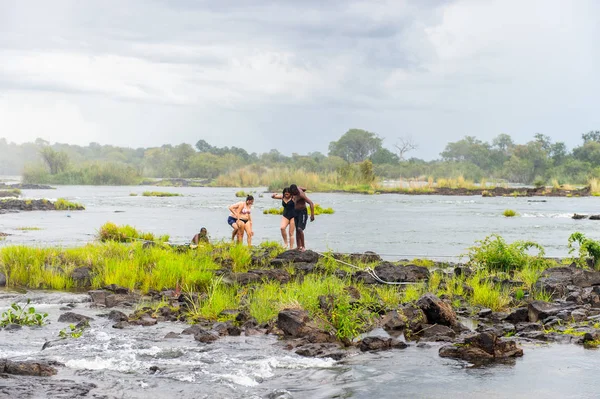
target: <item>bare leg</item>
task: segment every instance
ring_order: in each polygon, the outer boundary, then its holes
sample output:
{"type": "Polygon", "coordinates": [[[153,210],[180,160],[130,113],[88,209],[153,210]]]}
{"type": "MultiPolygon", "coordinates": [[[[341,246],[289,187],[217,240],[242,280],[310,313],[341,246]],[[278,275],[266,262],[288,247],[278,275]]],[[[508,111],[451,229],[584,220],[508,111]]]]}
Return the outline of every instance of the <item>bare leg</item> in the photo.
{"type": "MultiPolygon", "coordinates": [[[[284,248],[288,246],[288,239],[286,229],[290,223],[290,222],[286,217],[282,217],[281,223],[280,225],[280,229],[284,244],[284,248]]],[[[291,233],[290,235],[290,245],[291,243],[291,233]]]]}
{"type": "Polygon", "coordinates": [[[246,223],[245,225],[245,229],[247,238],[248,246],[251,247],[252,243],[252,238],[253,234],[251,226],[253,226],[249,223],[246,223]]]}
{"type": "Polygon", "coordinates": [[[231,226],[233,230],[232,233],[231,239],[233,242],[238,233],[238,227],[237,222],[231,225],[231,226]]]}
{"type": "Polygon", "coordinates": [[[238,228],[237,229],[237,243],[242,243],[243,241],[243,237],[246,223],[240,220],[238,220],[237,223],[238,228]]]}
{"type": "Polygon", "coordinates": [[[297,249],[301,251],[304,250],[304,233],[302,229],[297,228],[296,231],[296,235],[297,249]]]}
{"type": "Polygon", "coordinates": [[[294,219],[291,219],[289,222],[289,248],[292,249],[294,248],[294,239],[295,227],[295,223],[294,219]]]}

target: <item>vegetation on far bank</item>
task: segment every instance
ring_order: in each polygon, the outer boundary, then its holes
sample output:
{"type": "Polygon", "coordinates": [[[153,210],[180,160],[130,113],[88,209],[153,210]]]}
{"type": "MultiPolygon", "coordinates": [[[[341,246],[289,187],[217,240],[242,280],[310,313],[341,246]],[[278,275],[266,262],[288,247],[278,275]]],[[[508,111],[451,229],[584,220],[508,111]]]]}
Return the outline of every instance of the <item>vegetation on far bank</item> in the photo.
{"type": "MultiPolygon", "coordinates": [[[[541,186],[572,184],[589,184],[591,178],[600,178],[600,131],[591,131],[582,135],[582,143],[569,151],[563,142],[554,142],[544,134],[535,134],[532,140],[524,144],[515,143],[510,135],[500,134],[489,143],[470,136],[447,144],[439,160],[427,161],[407,157],[417,144],[403,138],[401,143],[387,143],[392,150],[385,147],[382,139],[374,133],[359,129],[350,129],[337,140],[330,143],[327,155],[317,152],[287,156],[274,149],[262,154],[250,153],[239,147],[215,147],[201,139],[195,144],[165,145],[159,148],[130,149],[93,143],[84,147],[57,143],[52,145],[42,139],[18,145],[0,139],[0,159],[5,160],[0,171],[6,174],[23,174],[23,182],[58,184],[123,185],[139,184],[144,178],[166,177],[164,184],[179,185],[182,178],[194,179],[188,185],[204,185],[212,181],[212,185],[237,187],[268,186],[279,189],[295,182],[316,191],[359,191],[370,192],[379,191],[377,183],[386,179],[426,182],[433,178],[439,188],[446,187],[444,180],[452,180],[464,176],[465,180],[479,182],[483,179],[541,186]]],[[[600,192],[592,187],[592,192],[600,192]]]]}
{"type": "MultiPolygon", "coordinates": [[[[338,262],[330,252],[319,258],[313,273],[306,274],[294,268],[292,264],[281,266],[290,277],[289,283],[281,283],[276,280],[257,282],[242,286],[236,282],[235,273],[243,273],[253,269],[274,269],[269,260],[285,250],[277,244],[268,242],[252,248],[228,243],[204,244],[194,248],[167,245],[166,239],[139,232],[134,227],[106,224],[100,229],[99,236],[104,242],[92,243],[80,248],[40,248],[21,246],[7,246],[0,248],[0,269],[10,287],[69,289],[77,286],[70,273],[81,267],[89,269],[89,281],[84,283],[86,288],[100,288],[113,283],[142,293],[180,287],[193,301],[187,320],[231,320],[236,313],[230,310],[246,311],[260,323],[273,323],[279,311],[285,308],[302,308],[340,339],[351,339],[372,328],[380,314],[416,300],[427,291],[449,300],[454,308],[468,306],[501,310],[521,305],[528,299],[550,300],[553,294],[536,289],[535,283],[545,269],[561,265],[555,261],[545,258],[543,248],[536,243],[526,242],[506,243],[500,236],[490,236],[476,243],[466,255],[472,273],[448,274],[442,269],[431,268],[428,280],[406,286],[366,284],[353,278],[356,268],[364,270],[376,264],[343,258],[346,263],[351,262],[354,267],[338,262]],[[330,309],[323,308],[323,298],[335,298],[330,309]],[[507,285],[502,282],[508,279],[515,283],[507,285]]],[[[598,266],[600,244],[574,232],[569,244],[577,254],[573,259],[579,267],[598,266]]],[[[434,263],[422,260],[413,262],[426,266],[434,263]]]]}

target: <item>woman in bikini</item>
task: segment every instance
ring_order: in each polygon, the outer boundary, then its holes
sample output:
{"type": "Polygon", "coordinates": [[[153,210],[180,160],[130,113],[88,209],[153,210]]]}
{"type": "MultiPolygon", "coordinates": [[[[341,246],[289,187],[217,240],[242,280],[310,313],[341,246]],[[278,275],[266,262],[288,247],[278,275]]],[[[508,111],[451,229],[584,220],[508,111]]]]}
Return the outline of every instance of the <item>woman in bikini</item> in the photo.
{"type": "Polygon", "coordinates": [[[288,235],[285,229],[289,227],[289,248],[293,250],[294,242],[294,235],[295,229],[294,214],[295,216],[294,207],[294,203],[290,192],[288,188],[284,188],[282,194],[273,193],[272,196],[273,199],[281,199],[282,201],[283,213],[281,221],[280,228],[282,236],[284,243],[284,247],[288,247],[288,235]]]}
{"type": "Polygon", "coordinates": [[[243,242],[243,235],[246,231],[248,245],[251,246],[253,233],[252,228],[251,209],[255,198],[251,195],[248,195],[245,201],[239,202],[230,206],[229,209],[231,213],[228,219],[228,224],[230,224],[234,230],[232,234],[232,241],[237,233],[237,242],[239,243],[243,242]]]}

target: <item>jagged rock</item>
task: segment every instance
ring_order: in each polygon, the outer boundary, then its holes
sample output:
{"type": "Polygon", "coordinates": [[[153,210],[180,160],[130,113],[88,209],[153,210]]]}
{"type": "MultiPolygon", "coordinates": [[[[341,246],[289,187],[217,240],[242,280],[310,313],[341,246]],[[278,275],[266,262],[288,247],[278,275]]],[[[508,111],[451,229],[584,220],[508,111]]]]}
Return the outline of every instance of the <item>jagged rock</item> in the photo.
{"type": "Polygon", "coordinates": [[[130,289],[115,284],[111,284],[104,287],[102,288],[105,290],[118,294],[126,295],[130,293],[130,289]]]}
{"type": "Polygon", "coordinates": [[[307,274],[315,271],[316,265],[315,263],[314,263],[297,262],[292,264],[297,274],[298,273],[307,274]]]}
{"type": "MultiPolygon", "coordinates": [[[[379,279],[388,282],[403,282],[412,283],[426,280],[429,276],[429,270],[425,267],[413,265],[399,266],[389,262],[381,262],[374,270],[379,279]]],[[[361,270],[353,274],[352,278],[357,281],[361,281],[367,284],[380,284],[370,273],[361,270]]]]}
{"type": "Polygon", "coordinates": [[[129,319],[127,315],[122,312],[116,310],[112,310],[108,315],[108,319],[114,321],[118,322],[123,321],[128,321],[129,319]]]}
{"type": "Polygon", "coordinates": [[[45,377],[57,374],[57,369],[51,366],[60,364],[56,362],[28,361],[13,361],[5,359],[0,359],[0,373],[12,374],[13,375],[34,376],[45,377]]]}
{"type": "Polygon", "coordinates": [[[528,305],[528,318],[530,322],[536,322],[547,318],[548,317],[557,315],[561,310],[561,308],[555,304],[542,301],[531,301],[528,305]]]}
{"type": "Polygon", "coordinates": [[[438,324],[451,327],[458,325],[456,314],[450,305],[446,303],[433,294],[427,293],[420,298],[415,304],[425,313],[428,324],[438,324]]]}
{"type": "Polygon", "coordinates": [[[381,257],[376,253],[371,251],[367,251],[363,253],[342,254],[340,253],[333,253],[333,258],[340,260],[346,260],[351,263],[373,263],[382,261],[381,257]]]}
{"type": "Polygon", "coordinates": [[[273,281],[277,281],[281,283],[287,283],[290,279],[290,275],[286,270],[282,269],[269,269],[265,270],[251,270],[245,273],[232,273],[230,276],[231,280],[241,285],[247,285],[253,283],[257,283],[261,282],[265,280],[273,281]]]}
{"type": "Polygon", "coordinates": [[[158,320],[147,315],[143,315],[140,319],[134,320],[130,320],[129,323],[133,325],[148,326],[156,325],[158,320]]]}
{"type": "Polygon", "coordinates": [[[219,336],[215,332],[211,331],[202,330],[195,334],[194,335],[194,339],[197,341],[204,343],[209,343],[218,340],[219,336]]]}
{"type": "Polygon", "coordinates": [[[204,331],[206,330],[200,326],[201,325],[195,324],[185,329],[180,333],[183,335],[194,335],[204,331]]]}
{"type": "Polygon", "coordinates": [[[523,350],[517,347],[515,341],[506,341],[498,338],[495,334],[489,333],[480,333],[465,338],[459,343],[442,347],[439,351],[440,357],[448,357],[460,359],[475,363],[486,362],[513,357],[523,356],[523,350]]]}
{"type": "Polygon", "coordinates": [[[530,322],[520,322],[515,325],[515,329],[517,333],[523,332],[538,331],[542,330],[542,328],[541,324],[530,322]]]}
{"type": "Polygon", "coordinates": [[[483,318],[489,317],[493,312],[492,309],[486,308],[482,309],[478,312],[478,317],[483,318]]]}
{"type": "Polygon", "coordinates": [[[572,219],[578,220],[582,219],[586,219],[588,216],[589,215],[579,214],[575,213],[572,217],[572,219]]]}
{"type": "Polygon", "coordinates": [[[316,252],[309,250],[304,251],[292,250],[288,250],[278,255],[278,256],[271,260],[271,265],[279,267],[284,266],[290,263],[309,263],[314,264],[318,262],[319,256],[316,252]]]}
{"type": "Polygon", "coordinates": [[[447,341],[451,340],[456,337],[456,332],[451,328],[447,326],[438,324],[432,325],[423,325],[421,330],[418,335],[420,340],[431,341],[447,341]]]}
{"type": "Polygon", "coordinates": [[[584,270],[573,265],[569,267],[561,267],[551,268],[544,271],[541,276],[535,284],[536,289],[552,293],[553,297],[564,296],[567,294],[569,286],[574,286],[582,288],[600,285],[600,272],[598,271],[584,270]]]}
{"type": "Polygon", "coordinates": [[[91,290],[87,292],[90,296],[93,304],[95,305],[106,306],[106,297],[108,294],[108,292],[103,290],[91,290]]]}
{"type": "Polygon", "coordinates": [[[217,333],[221,336],[237,336],[241,335],[241,330],[238,326],[233,325],[231,321],[226,321],[228,322],[219,322],[214,324],[211,330],[217,333]]]}
{"type": "Polygon", "coordinates": [[[132,294],[110,294],[106,296],[105,301],[105,306],[109,308],[119,306],[132,306],[139,299],[139,295],[131,293],[132,294]]]}
{"type": "Polygon", "coordinates": [[[506,317],[504,320],[509,322],[515,324],[523,322],[527,322],[529,319],[528,307],[521,307],[519,308],[513,309],[506,317]]]}
{"type": "Polygon", "coordinates": [[[296,349],[295,353],[299,355],[307,357],[324,358],[331,358],[334,360],[340,360],[346,356],[347,352],[341,349],[338,344],[332,343],[311,343],[300,346],[296,349]]]}
{"type": "Polygon", "coordinates": [[[427,324],[427,319],[425,313],[418,307],[414,305],[406,305],[400,309],[403,315],[406,316],[408,329],[412,331],[417,331],[421,329],[423,324],[427,324]]]}
{"type": "Polygon", "coordinates": [[[514,325],[510,323],[501,323],[503,324],[498,324],[491,326],[486,325],[482,324],[477,327],[475,331],[482,333],[484,332],[491,333],[497,336],[503,336],[507,334],[515,334],[516,330],[514,325]]]}
{"type": "Polygon", "coordinates": [[[88,287],[91,285],[92,271],[91,267],[78,267],[72,271],[70,276],[73,281],[77,287],[88,287]]]}
{"type": "Polygon", "coordinates": [[[570,315],[571,319],[575,322],[578,322],[586,320],[588,316],[588,312],[584,309],[579,308],[581,309],[576,309],[572,311],[570,315]]]}
{"type": "Polygon", "coordinates": [[[288,391],[284,389],[278,389],[266,395],[266,399],[294,399],[293,395],[288,391]]]}
{"type": "Polygon", "coordinates": [[[309,313],[304,310],[296,309],[285,309],[279,312],[277,322],[277,327],[281,329],[286,336],[297,337],[301,337],[307,333],[307,325],[310,321],[309,313]]]}
{"type": "Polygon", "coordinates": [[[518,337],[523,338],[534,340],[538,340],[545,341],[547,340],[547,335],[542,331],[525,331],[516,334],[518,337]]]}
{"type": "Polygon", "coordinates": [[[83,315],[71,312],[67,312],[59,316],[58,321],[59,322],[74,323],[78,323],[82,321],[86,321],[88,322],[94,320],[92,319],[94,318],[83,315]]]}
{"type": "Polygon", "coordinates": [[[166,334],[164,338],[167,339],[176,339],[181,337],[181,334],[174,332],[170,332],[166,334]]]}
{"type": "Polygon", "coordinates": [[[408,345],[402,341],[397,340],[393,338],[386,338],[374,336],[369,336],[362,339],[360,345],[360,350],[364,352],[365,351],[375,351],[386,350],[394,348],[399,349],[405,349],[408,345]]]}
{"type": "Polygon", "coordinates": [[[130,323],[126,321],[120,321],[112,326],[113,328],[118,329],[123,329],[130,326],[130,323]]]}
{"type": "Polygon", "coordinates": [[[403,314],[395,310],[390,312],[383,316],[381,324],[386,331],[399,331],[404,330],[407,326],[408,318],[403,314]]]}

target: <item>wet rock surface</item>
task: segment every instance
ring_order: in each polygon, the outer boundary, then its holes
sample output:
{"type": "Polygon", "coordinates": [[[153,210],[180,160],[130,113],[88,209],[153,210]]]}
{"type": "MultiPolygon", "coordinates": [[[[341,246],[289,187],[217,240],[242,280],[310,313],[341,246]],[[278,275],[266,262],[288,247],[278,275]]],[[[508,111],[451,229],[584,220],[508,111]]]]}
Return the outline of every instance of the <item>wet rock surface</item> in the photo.
{"type": "MultiPolygon", "coordinates": [[[[413,265],[397,265],[390,262],[382,262],[374,268],[374,273],[382,280],[388,282],[417,282],[425,280],[429,277],[429,270],[425,267],[413,265]]],[[[365,271],[359,271],[353,274],[353,279],[357,281],[361,281],[367,284],[375,284],[379,282],[369,273],[365,271]]]]}
{"type": "Polygon", "coordinates": [[[474,363],[482,363],[510,358],[523,356],[523,350],[516,345],[515,341],[509,340],[503,340],[499,338],[494,334],[489,332],[485,332],[470,336],[455,344],[445,346],[439,349],[439,355],[442,357],[449,357],[468,361],[474,363]]]}
{"type": "Polygon", "coordinates": [[[13,361],[6,359],[0,359],[0,373],[3,373],[13,375],[29,376],[46,377],[54,375],[58,372],[54,366],[60,365],[61,363],[44,361],[13,361]]]}
{"type": "MultiPolygon", "coordinates": [[[[56,210],[54,203],[48,200],[44,199],[30,199],[26,200],[18,199],[10,198],[12,199],[4,199],[0,200],[0,211],[7,212],[34,211],[45,211],[56,210]]],[[[71,210],[82,210],[86,209],[82,206],[78,205],[77,207],[71,210]]]]}

